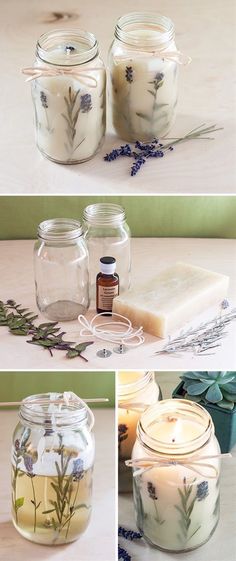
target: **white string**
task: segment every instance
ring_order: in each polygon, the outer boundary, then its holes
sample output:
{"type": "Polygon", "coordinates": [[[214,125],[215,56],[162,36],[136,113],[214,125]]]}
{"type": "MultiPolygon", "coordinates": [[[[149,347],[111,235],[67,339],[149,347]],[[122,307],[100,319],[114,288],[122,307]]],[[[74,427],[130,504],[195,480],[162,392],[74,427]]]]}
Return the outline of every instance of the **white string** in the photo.
{"type": "Polygon", "coordinates": [[[113,343],[121,344],[125,344],[126,346],[135,347],[139,346],[144,343],[145,339],[143,335],[143,327],[135,328],[132,325],[131,321],[126,317],[116,313],[110,312],[103,312],[99,314],[96,314],[90,322],[81,313],[78,317],[78,321],[83,327],[80,332],[80,336],[85,336],[92,335],[101,340],[113,343]],[[115,321],[98,322],[97,320],[102,316],[106,316],[108,315],[113,318],[114,316],[120,319],[115,321]]]}

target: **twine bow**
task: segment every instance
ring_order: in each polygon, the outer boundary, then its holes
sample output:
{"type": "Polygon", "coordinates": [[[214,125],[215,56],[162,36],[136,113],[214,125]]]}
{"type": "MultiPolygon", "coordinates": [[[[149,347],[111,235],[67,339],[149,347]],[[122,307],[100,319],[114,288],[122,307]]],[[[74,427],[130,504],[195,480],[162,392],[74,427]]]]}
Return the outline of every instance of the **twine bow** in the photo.
{"type": "Polygon", "coordinates": [[[190,64],[192,60],[189,56],[185,55],[178,50],[174,51],[157,51],[155,50],[151,52],[146,51],[140,52],[140,50],[133,49],[126,52],[124,56],[115,57],[115,64],[119,64],[125,61],[129,57],[130,59],[136,58],[145,58],[150,56],[159,58],[163,60],[167,60],[175,62],[181,65],[186,65],[190,64]]]}
{"type": "Polygon", "coordinates": [[[229,453],[224,454],[210,455],[202,456],[200,460],[196,458],[189,461],[185,459],[177,459],[171,458],[167,460],[160,458],[153,458],[149,457],[145,458],[125,460],[125,465],[128,467],[141,468],[136,470],[133,474],[134,478],[156,467],[171,467],[180,465],[186,468],[203,477],[212,479],[218,477],[218,471],[216,467],[211,464],[203,462],[207,460],[223,458],[230,458],[233,456],[229,453]],[[204,473],[204,469],[209,470],[213,472],[213,474],[204,473]],[[203,468],[203,472],[201,469],[197,469],[198,466],[203,468]]]}
{"type": "Polygon", "coordinates": [[[43,77],[73,76],[79,79],[81,83],[88,87],[94,88],[97,87],[97,81],[95,77],[88,74],[98,70],[103,70],[103,67],[90,67],[83,65],[83,68],[67,67],[63,68],[55,66],[53,67],[49,66],[37,67],[27,67],[22,69],[22,74],[30,76],[26,79],[26,83],[27,82],[43,77]]]}

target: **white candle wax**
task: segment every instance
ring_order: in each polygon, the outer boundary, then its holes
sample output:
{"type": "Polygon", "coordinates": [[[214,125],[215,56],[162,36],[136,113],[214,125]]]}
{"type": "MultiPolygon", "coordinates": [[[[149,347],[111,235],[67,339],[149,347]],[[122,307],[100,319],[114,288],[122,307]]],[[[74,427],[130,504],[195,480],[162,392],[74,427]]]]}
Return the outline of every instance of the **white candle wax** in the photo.
{"type": "MultiPolygon", "coordinates": [[[[158,43],[162,34],[160,30],[148,29],[129,30],[129,37],[135,36],[138,44],[134,47],[127,46],[115,48],[110,64],[111,74],[111,89],[113,116],[113,124],[120,137],[130,141],[139,140],[144,141],[163,136],[169,131],[175,121],[177,100],[177,65],[175,61],[160,57],[158,43]],[[142,47],[142,41],[147,42],[153,39],[153,47],[142,47]]],[[[176,52],[176,44],[172,41],[162,53],[176,52]]]]}
{"type": "Polygon", "coordinates": [[[86,44],[78,39],[69,41],[61,39],[61,44],[57,44],[46,50],[45,61],[38,57],[34,67],[55,69],[56,68],[70,70],[71,74],[52,76],[43,76],[33,80],[32,87],[32,94],[35,110],[36,137],[37,145],[42,153],[54,161],[62,163],[71,163],[82,162],[91,158],[98,150],[105,132],[105,93],[106,79],[104,66],[99,56],[95,56],[90,60],[86,60],[86,44]],[[85,62],[78,63],[79,59],[85,62]]]}
{"type": "Polygon", "coordinates": [[[160,460],[160,465],[155,465],[148,470],[144,471],[133,477],[137,526],[144,534],[145,539],[151,544],[165,550],[174,551],[184,551],[193,549],[208,540],[217,525],[219,513],[219,459],[204,459],[204,456],[218,455],[220,451],[215,437],[211,435],[207,442],[194,452],[189,452],[190,443],[197,443],[202,437],[205,430],[204,423],[190,415],[182,417],[173,407],[169,414],[158,417],[148,425],[148,436],[157,443],[158,452],[147,451],[137,439],[132,455],[133,459],[146,458],[155,458],[160,460]],[[199,462],[202,458],[202,464],[190,464],[193,458],[199,462]],[[177,462],[168,466],[168,459],[177,462]]]}

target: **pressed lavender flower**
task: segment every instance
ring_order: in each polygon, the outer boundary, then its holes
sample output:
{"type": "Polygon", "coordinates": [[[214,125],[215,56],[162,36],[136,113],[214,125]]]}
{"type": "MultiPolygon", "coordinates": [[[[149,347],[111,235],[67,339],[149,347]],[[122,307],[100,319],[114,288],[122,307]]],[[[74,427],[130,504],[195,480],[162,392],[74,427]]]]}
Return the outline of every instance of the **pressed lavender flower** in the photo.
{"type": "Polygon", "coordinates": [[[157,500],[158,498],[156,493],[156,489],[154,485],[150,482],[147,483],[147,488],[149,496],[152,500],[157,500]]]}
{"type": "Polygon", "coordinates": [[[199,502],[203,500],[208,496],[209,492],[208,483],[207,481],[204,481],[197,485],[197,492],[196,496],[199,502]]]}
{"type": "Polygon", "coordinates": [[[221,307],[223,310],[228,308],[230,304],[229,303],[228,299],[224,299],[221,304],[221,307]]]}
{"type": "Polygon", "coordinates": [[[132,66],[126,66],[125,75],[125,77],[128,83],[132,83],[133,81],[133,70],[132,66]]]}
{"type": "Polygon", "coordinates": [[[44,109],[45,107],[45,109],[48,108],[48,103],[46,94],[42,91],[40,93],[40,97],[41,103],[44,109]]]}
{"type": "Polygon", "coordinates": [[[31,456],[25,455],[24,456],[24,464],[27,471],[28,476],[29,475],[33,474],[33,461],[31,456]]]}
{"type": "Polygon", "coordinates": [[[80,102],[80,109],[82,113],[87,113],[92,109],[91,96],[90,94],[83,94],[85,95],[81,95],[80,102]]]}
{"type": "Polygon", "coordinates": [[[118,531],[118,536],[131,541],[142,538],[142,534],[138,532],[132,530],[128,530],[121,526],[119,526],[118,531]]]}
{"type": "Polygon", "coordinates": [[[128,429],[127,425],[123,424],[119,424],[118,428],[119,434],[121,434],[122,435],[126,433],[128,429]]]}
{"type": "Polygon", "coordinates": [[[84,466],[83,460],[82,460],[79,458],[74,461],[73,462],[73,472],[72,470],[73,476],[73,481],[78,481],[82,479],[84,475],[84,471],[83,464],[84,466]]]}
{"type": "Polygon", "coordinates": [[[131,561],[131,557],[125,549],[123,548],[118,544],[118,559],[124,561],[131,561]]]}
{"type": "Polygon", "coordinates": [[[154,87],[155,92],[156,91],[162,86],[163,82],[164,74],[162,73],[157,73],[152,83],[153,83],[154,87]]]}
{"type": "Polygon", "coordinates": [[[20,448],[20,443],[18,439],[16,439],[14,445],[16,450],[18,451],[20,448]]]}

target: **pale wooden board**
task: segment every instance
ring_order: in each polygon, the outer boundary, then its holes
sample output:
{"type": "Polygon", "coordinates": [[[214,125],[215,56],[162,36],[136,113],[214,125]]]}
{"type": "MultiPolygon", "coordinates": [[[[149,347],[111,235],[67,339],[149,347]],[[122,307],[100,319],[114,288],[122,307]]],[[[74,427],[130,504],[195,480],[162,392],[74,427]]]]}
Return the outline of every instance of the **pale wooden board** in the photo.
{"type": "MultiPolygon", "coordinates": [[[[47,351],[32,345],[27,345],[24,337],[18,337],[11,335],[5,327],[0,327],[1,345],[1,369],[59,369],[63,370],[90,369],[106,369],[127,368],[162,369],[166,370],[175,369],[193,369],[197,370],[208,369],[236,369],[236,350],[235,346],[236,330],[236,321],[227,329],[228,333],[217,353],[211,356],[193,356],[189,352],[179,358],[173,355],[156,356],[155,352],[163,347],[163,341],[145,333],[145,343],[140,347],[129,350],[126,354],[120,355],[114,353],[108,358],[99,358],[96,354],[99,349],[105,348],[113,350],[114,344],[97,341],[86,350],[87,363],[79,359],[67,360],[63,352],[56,351],[52,359],[47,351]]],[[[182,261],[207,268],[213,271],[225,274],[230,277],[229,299],[232,305],[236,306],[236,268],[235,257],[236,240],[210,239],[161,238],[157,239],[137,239],[132,239],[132,276],[136,286],[145,280],[154,277],[156,273],[177,261],[182,261]]],[[[5,300],[11,298],[33,311],[37,311],[34,289],[33,260],[33,242],[28,240],[22,241],[0,241],[0,274],[1,284],[0,299],[5,300]]],[[[67,334],[67,340],[80,342],[80,327],[77,321],[60,323],[67,334]]],[[[218,313],[218,309],[207,310],[197,318],[190,325],[199,325],[202,320],[212,319],[218,313]]],[[[87,316],[90,320],[96,311],[90,310],[87,316]]],[[[39,315],[39,320],[44,320],[43,316],[39,315]]],[[[92,336],[85,339],[92,340],[92,336]]]]}
{"type": "Polygon", "coordinates": [[[0,421],[1,425],[0,438],[1,455],[0,460],[0,500],[1,504],[0,513],[0,561],[24,561],[28,560],[41,561],[52,559],[56,561],[65,561],[65,559],[72,561],[94,561],[95,557],[99,561],[116,561],[115,544],[116,527],[115,522],[115,490],[114,486],[115,478],[114,445],[114,410],[95,409],[95,418],[96,460],[94,472],[93,503],[93,511],[90,523],[86,531],[78,540],[69,545],[52,547],[35,544],[21,537],[12,525],[11,518],[10,451],[13,431],[18,421],[18,414],[14,411],[0,411],[0,421]],[[104,515],[109,512],[109,516],[104,515]]]}
{"type": "Polygon", "coordinates": [[[233,0],[202,0],[191,2],[184,0],[151,0],[144,6],[142,0],[112,2],[108,0],[81,2],[70,0],[68,5],[62,0],[31,2],[27,0],[1,0],[1,28],[0,43],[2,52],[0,86],[1,131],[0,136],[0,193],[118,194],[175,193],[235,193],[235,178],[234,153],[236,145],[233,116],[235,112],[233,77],[235,66],[233,60],[234,29],[233,0]],[[176,124],[171,132],[171,136],[178,136],[203,123],[212,124],[216,123],[225,129],[215,134],[215,141],[196,141],[177,147],[175,151],[159,161],[149,161],[137,177],[131,178],[128,171],[130,161],[126,159],[110,164],[103,162],[103,155],[112,148],[120,145],[120,140],[113,134],[109,116],[106,140],[101,152],[91,161],[79,166],[61,166],[44,159],[35,147],[33,121],[33,109],[31,100],[30,85],[25,83],[20,71],[22,67],[32,65],[36,41],[41,34],[52,29],[66,27],[79,27],[92,31],[98,38],[105,62],[117,18],[128,11],[143,10],[156,10],[172,18],[176,27],[177,48],[194,59],[189,66],[181,68],[180,79],[178,113],[176,124]],[[79,14],[78,20],[52,23],[45,23],[51,11],[68,11],[79,14]]]}
{"type": "MultiPolygon", "coordinates": [[[[203,546],[196,550],[183,555],[179,554],[165,553],[149,547],[144,541],[135,543],[120,539],[119,541],[121,546],[125,547],[135,561],[174,561],[178,561],[180,557],[187,561],[201,561],[206,558],[209,561],[235,561],[236,549],[236,536],[235,532],[236,516],[235,502],[236,498],[236,445],[232,451],[233,458],[222,461],[221,484],[221,511],[219,523],[215,532],[209,541],[203,546]]],[[[128,529],[136,530],[132,495],[128,493],[119,496],[119,524],[128,529]]],[[[164,398],[171,397],[172,392],[179,382],[179,378],[180,372],[156,372],[157,381],[160,385],[164,398]]]]}

